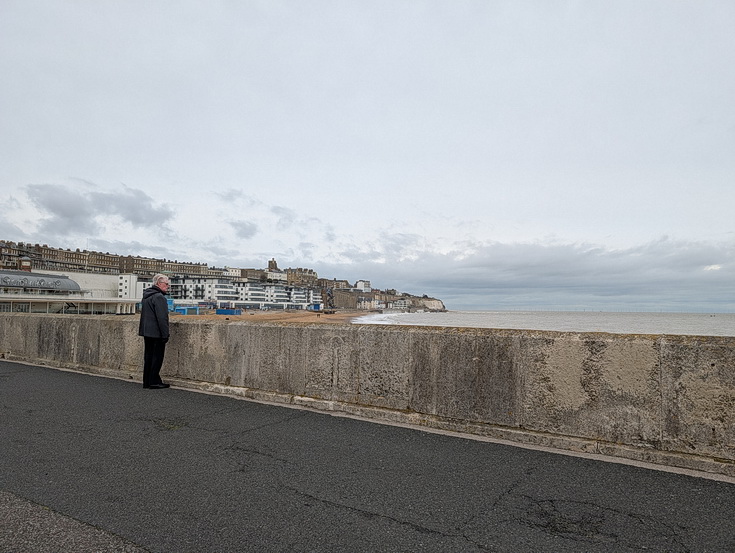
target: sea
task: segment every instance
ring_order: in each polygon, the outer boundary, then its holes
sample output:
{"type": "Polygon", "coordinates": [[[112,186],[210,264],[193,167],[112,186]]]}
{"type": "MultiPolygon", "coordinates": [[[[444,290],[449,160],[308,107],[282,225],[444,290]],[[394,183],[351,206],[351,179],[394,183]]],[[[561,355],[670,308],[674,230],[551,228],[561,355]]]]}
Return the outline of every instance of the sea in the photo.
{"type": "Polygon", "coordinates": [[[654,312],[538,311],[449,311],[445,312],[387,313],[365,315],[353,320],[353,324],[404,325],[509,329],[541,330],[573,332],[601,332],[621,334],[652,334],[718,336],[735,336],[735,313],[676,313],[654,312]]]}

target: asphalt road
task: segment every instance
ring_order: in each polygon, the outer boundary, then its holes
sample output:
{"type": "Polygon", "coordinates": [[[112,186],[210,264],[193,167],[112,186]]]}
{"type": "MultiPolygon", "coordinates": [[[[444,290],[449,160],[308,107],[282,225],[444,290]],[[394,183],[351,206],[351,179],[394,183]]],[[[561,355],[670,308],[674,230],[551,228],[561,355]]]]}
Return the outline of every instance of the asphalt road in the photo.
{"type": "Polygon", "coordinates": [[[177,389],[144,390],[141,384],[0,361],[0,552],[113,552],[393,552],[735,552],[735,484],[431,433],[177,389]]]}

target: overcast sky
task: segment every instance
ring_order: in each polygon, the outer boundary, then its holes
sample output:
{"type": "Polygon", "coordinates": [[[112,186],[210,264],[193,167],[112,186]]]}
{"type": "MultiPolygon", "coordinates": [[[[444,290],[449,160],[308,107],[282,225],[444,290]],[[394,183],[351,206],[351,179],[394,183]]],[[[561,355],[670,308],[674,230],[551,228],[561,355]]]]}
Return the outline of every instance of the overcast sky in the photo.
{"type": "Polygon", "coordinates": [[[0,0],[0,239],[207,263],[214,266],[263,267],[274,257],[281,268],[308,267],[329,278],[372,280],[373,286],[442,298],[449,309],[577,309],[735,312],[735,1],[598,1],[436,0],[374,1],[0,0]]]}

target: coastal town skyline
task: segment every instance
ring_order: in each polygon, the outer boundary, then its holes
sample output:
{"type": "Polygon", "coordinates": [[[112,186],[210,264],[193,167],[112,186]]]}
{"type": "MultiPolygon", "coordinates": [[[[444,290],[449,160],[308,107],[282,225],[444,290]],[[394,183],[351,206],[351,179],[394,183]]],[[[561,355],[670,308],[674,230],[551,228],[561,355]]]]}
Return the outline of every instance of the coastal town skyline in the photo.
{"type": "Polygon", "coordinates": [[[31,0],[0,5],[0,65],[11,78],[1,86],[0,236],[9,240],[159,258],[196,260],[213,266],[250,267],[276,257],[284,266],[312,268],[320,274],[441,298],[448,309],[523,309],[735,312],[735,226],[730,209],[735,203],[735,37],[735,5],[726,1],[621,3],[529,2],[412,2],[208,3],[186,0],[174,6],[137,1],[89,7],[75,2],[31,0]]]}
{"type": "Polygon", "coordinates": [[[12,310],[14,299],[23,311],[29,309],[31,300],[49,310],[65,308],[52,297],[69,293],[74,299],[92,303],[92,310],[96,300],[109,303],[112,297],[123,301],[108,305],[115,312],[129,309],[129,300],[141,300],[146,289],[161,273],[169,278],[170,286],[166,293],[185,310],[202,306],[230,309],[325,310],[343,309],[365,311],[399,310],[404,311],[446,311],[441,299],[389,288],[381,290],[373,289],[370,280],[362,279],[352,282],[334,277],[326,277],[309,268],[279,268],[275,257],[269,260],[264,268],[210,267],[205,263],[152,258],[74,248],[56,248],[47,244],[15,242],[0,239],[0,293],[5,301],[4,310],[12,310]]]}
{"type": "Polygon", "coordinates": [[[85,248],[61,248],[44,243],[34,242],[16,242],[3,240],[0,236],[0,267],[12,270],[41,272],[45,270],[66,271],[71,273],[128,274],[151,277],[158,273],[186,276],[195,276],[268,279],[268,273],[293,274],[300,284],[315,284],[318,280],[323,281],[320,287],[326,287],[326,281],[338,283],[342,287],[347,288],[362,283],[370,287],[370,279],[356,279],[351,282],[335,276],[319,277],[317,272],[307,267],[297,267],[279,268],[276,258],[269,259],[265,265],[249,267],[209,266],[207,262],[149,257],[116,252],[89,250],[85,248]]]}

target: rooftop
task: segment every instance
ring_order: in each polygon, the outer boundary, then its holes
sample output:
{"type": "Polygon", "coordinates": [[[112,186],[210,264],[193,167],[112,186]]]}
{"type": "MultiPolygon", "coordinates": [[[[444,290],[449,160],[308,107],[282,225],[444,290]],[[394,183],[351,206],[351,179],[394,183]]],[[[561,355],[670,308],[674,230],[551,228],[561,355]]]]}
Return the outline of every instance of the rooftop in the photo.
{"type": "Polygon", "coordinates": [[[19,288],[33,290],[49,290],[71,292],[79,292],[81,289],[78,283],[65,276],[51,275],[39,273],[31,273],[26,271],[0,270],[0,286],[7,288],[19,288]]]}

